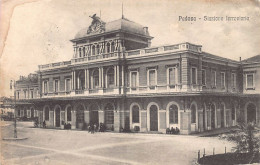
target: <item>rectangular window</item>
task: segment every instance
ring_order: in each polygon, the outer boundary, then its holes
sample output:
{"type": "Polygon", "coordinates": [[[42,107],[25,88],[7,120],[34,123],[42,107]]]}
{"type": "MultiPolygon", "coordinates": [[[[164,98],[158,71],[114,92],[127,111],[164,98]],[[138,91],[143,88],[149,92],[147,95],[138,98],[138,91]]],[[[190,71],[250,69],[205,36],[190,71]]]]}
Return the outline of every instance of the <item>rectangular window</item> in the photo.
{"type": "Polygon", "coordinates": [[[24,98],[26,98],[27,93],[25,89],[24,92],[24,98]]]}
{"type": "Polygon", "coordinates": [[[66,79],[65,82],[66,88],[66,92],[70,92],[71,90],[71,80],[70,79],[66,79]]]}
{"type": "Polygon", "coordinates": [[[168,74],[169,78],[169,85],[171,86],[176,85],[177,81],[176,72],[176,68],[169,68],[169,74],[168,72],[169,76],[168,74]]]}
{"type": "Polygon", "coordinates": [[[246,74],[246,87],[249,88],[254,88],[254,74],[246,74]]]}
{"type": "Polygon", "coordinates": [[[137,86],[137,72],[131,72],[131,88],[136,88],[137,86]]]}
{"type": "Polygon", "coordinates": [[[221,88],[225,88],[225,72],[221,72],[221,88]]]}
{"type": "Polygon", "coordinates": [[[202,85],[206,85],[206,70],[203,69],[202,72],[202,85]]]}
{"type": "Polygon", "coordinates": [[[149,85],[150,87],[154,87],[156,84],[156,79],[155,70],[149,70],[149,85]]]}
{"type": "Polygon", "coordinates": [[[43,91],[44,93],[48,93],[48,81],[44,81],[43,84],[43,91]]]}
{"type": "Polygon", "coordinates": [[[35,97],[33,95],[33,90],[31,90],[31,98],[35,97]]]}
{"type": "Polygon", "coordinates": [[[212,86],[215,87],[216,87],[216,71],[212,71],[212,86]]]}
{"type": "Polygon", "coordinates": [[[236,75],[237,74],[233,73],[231,75],[231,85],[234,89],[236,86],[236,75]]]}
{"type": "Polygon", "coordinates": [[[17,92],[17,99],[19,99],[19,92],[17,92]]]}
{"type": "Polygon", "coordinates": [[[59,91],[59,80],[54,80],[54,91],[55,93],[59,91]]]}
{"type": "Polygon", "coordinates": [[[196,68],[193,67],[191,70],[191,78],[192,82],[190,83],[194,84],[197,84],[197,73],[196,68]]]}

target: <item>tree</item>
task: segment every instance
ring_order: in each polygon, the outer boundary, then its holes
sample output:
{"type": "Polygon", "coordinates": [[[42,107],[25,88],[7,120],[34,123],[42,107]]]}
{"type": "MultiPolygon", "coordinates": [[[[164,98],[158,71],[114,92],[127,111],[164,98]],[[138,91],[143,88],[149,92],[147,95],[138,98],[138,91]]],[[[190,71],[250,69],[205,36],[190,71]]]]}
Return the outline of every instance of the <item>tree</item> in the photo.
{"type": "Polygon", "coordinates": [[[236,143],[236,146],[232,148],[236,151],[234,152],[245,153],[249,153],[253,154],[259,152],[260,141],[259,130],[253,122],[251,122],[246,124],[244,123],[239,123],[238,127],[234,130],[227,134],[221,135],[220,137],[221,139],[225,139],[232,142],[236,143]]]}

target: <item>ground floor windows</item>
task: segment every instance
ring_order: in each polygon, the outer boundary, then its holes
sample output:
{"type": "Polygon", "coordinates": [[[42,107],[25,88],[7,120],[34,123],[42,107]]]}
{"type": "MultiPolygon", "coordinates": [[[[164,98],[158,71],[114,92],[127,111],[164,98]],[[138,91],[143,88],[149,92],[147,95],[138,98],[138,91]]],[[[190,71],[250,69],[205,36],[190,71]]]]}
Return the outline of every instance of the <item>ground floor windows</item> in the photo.
{"type": "Polygon", "coordinates": [[[108,124],[114,124],[114,106],[113,108],[112,103],[111,105],[110,103],[106,105],[105,108],[105,123],[108,124]]]}
{"type": "Polygon", "coordinates": [[[56,127],[60,127],[60,116],[61,108],[59,107],[58,106],[55,110],[55,125],[56,127]]]}
{"type": "Polygon", "coordinates": [[[191,123],[196,123],[196,108],[194,104],[191,106],[191,123]]]}
{"type": "Polygon", "coordinates": [[[215,123],[215,115],[216,111],[215,106],[213,103],[210,107],[211,113],[211,128],[216,128],[215,123]]]}
{"type": "Polygon", "coordinates": [[[96,104],[94,104],[90,106],[90,123],[95,124],[97,124],[98,126],[99,122],[99,116],[98,112],[99,108],[96,104]]]}
{"type": "Polygon", "coordinates": [[[72,107],[70,106],[68,107],[67,108],[66,114],[67,116],[67,122],[70,122],[71,121],[71,117],[72,107]]]}
{"type": "Polygon", "coordinates": [[[139,107],[136,105],[135,104],[132,108],[132,122],[135,123],[139,123],[139,107]]]}
{"type": "Polygon", "coordinates": [[[169,108],[169,120],[170,124],[178,124],[178,107],[175,105],[171,105],[169,108]]]}
{"type": "Polygon", "coordinates": [[[49,107],[45,107],[44,112],[44,118],[47,122],[49,119],[49,111],[50,111],[49,107]]]}
{"type": "Polygon", "coordinates": [[[76,110],[76,128],[82,128],[84,121],[84,109],[83,105],[79,105],[76,110]]]}
{"type": "Polygon", "coordinates": [[[256,107],[253,103],[249,103],[246,108],[247,112],[247,120],[248,124],[250,122],[256,122],[256,107]]]}
{"type": "Polygon", "coordinates": [[[149,110],[150,112],[150,131],[158,131],[158,109],[156,105],[151,105],[149,110]]]}

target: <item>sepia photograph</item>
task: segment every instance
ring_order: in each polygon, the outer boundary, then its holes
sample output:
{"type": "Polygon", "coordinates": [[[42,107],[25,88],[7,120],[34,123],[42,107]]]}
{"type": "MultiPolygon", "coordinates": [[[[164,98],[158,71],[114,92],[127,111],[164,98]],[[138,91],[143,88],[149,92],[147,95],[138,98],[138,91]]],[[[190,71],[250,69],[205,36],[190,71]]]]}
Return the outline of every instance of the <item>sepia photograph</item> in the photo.
{"type": "Polygon", "coordinates": [[[260,0],[122,0],[2,0],[0,11],[0,165],[119,165],[123,164],[138,165],[213,165],[260,164],[260,9],[260,0]]]}

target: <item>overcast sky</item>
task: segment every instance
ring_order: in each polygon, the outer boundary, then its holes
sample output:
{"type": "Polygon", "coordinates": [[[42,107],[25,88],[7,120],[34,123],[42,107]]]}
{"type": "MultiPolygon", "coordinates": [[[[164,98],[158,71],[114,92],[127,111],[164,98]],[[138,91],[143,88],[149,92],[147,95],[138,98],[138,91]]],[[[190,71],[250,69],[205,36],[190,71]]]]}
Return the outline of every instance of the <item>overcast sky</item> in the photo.
{"type": "MultiPolygon", "coordinates": [[[[127,0],[123,2],[124,4],[124,16],[127,18],[144,26],[148,26],[150,34],[155,38],[152,41],[152,46],[167,44],[173,44],[185,41],[202,45],[202,50],[213,54],[232,59],[238,60],[240,56],[244,59],[255,55],[260,54],[260,13],[259,2],[250,1],[233,2],[225,2],[193,1],[195,2],[178,0],[172,1],[160,0],[127,0]],[[204,16],[216,16],[220,17],[233,16],[233,17],[244,16],[249,17],[249,21],[239,21],[229,22],[225,21],[219,22],[209,22],[198,20],[199,16],[202,20],[204,16]],[[187,22],[179,21],[179,16],[192,16],[197,18],[197,22],[187,22]]],[[[38,2],[28,3],[15,7],[11,20],[6,42],[1,59],[1,83],[2,89],[1,94],[8,95],[10,78],[16,79],[21,75],[26,75],[37,70],[39,65],[49,63],[68,60],[72,59],[73,51],[72,43],[69,40],[73,39],[77,32],[83,28],[89,26],[92,20],[88,17],[96,12],[98,16],[101,9],[101,19],[106,22],[121,18],[122,1],[102,0],[98,1],[92,0],[43,0],[38,2]]]]}

